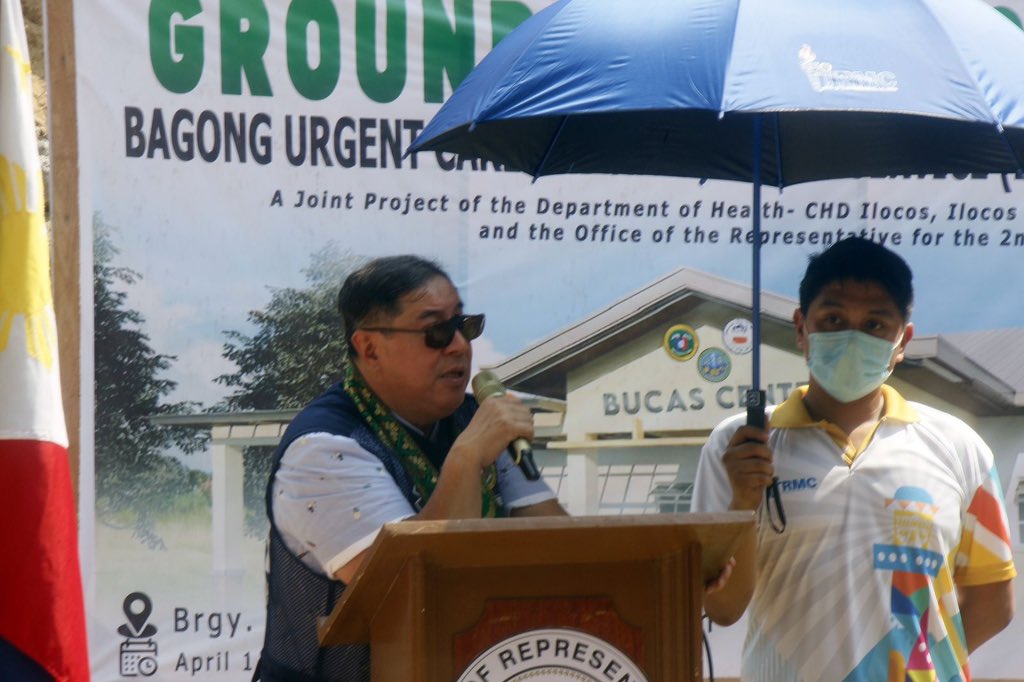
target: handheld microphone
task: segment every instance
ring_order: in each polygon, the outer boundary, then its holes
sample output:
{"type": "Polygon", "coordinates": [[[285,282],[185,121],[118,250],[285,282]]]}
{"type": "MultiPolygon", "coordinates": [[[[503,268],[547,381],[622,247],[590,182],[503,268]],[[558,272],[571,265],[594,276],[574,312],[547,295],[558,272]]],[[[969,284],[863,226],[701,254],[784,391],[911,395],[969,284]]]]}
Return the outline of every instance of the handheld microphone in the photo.
{"type": "MultiPolygon", "coordinates": [[[[521,469],[528,480],[534,481],[540,479],[540,473],[533,460],[532,448],[529,442],[523,437],[516,437],[509,446],[509,450],[515,462],[521,469]]],[[[506,389],[495,374],[488,370],[482,370],[472,380],[472,386],[475,397],[481,403],[493,396],[500,396],[506,394],[506,389]]]]}

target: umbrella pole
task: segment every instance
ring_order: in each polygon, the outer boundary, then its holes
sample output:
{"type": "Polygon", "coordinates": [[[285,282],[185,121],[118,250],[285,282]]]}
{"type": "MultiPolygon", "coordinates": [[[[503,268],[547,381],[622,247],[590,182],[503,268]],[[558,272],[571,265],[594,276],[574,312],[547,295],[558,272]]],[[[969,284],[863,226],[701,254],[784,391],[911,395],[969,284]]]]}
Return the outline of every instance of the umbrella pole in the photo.
{"type": "MultiPolygon", "coordinates": [[[[762,118],[759,114],[754,116],[752,153],[753,157],[752,176],[753,181],[752,212],[752,234],[753,238],[752,259],[752,302],[751,306],[752,328],[752,385],[746,395],[747,423],[763,429],[767,427],[765,410],[766,393],[761,387],[760,364],[761,338],[761,307],[760,303],[761,265],[761,169],[762,118]]],[[[780,534],[786,527],[786,517],[781,498],[778,476],[773,476],[772,481],[765,490],[765,500],[771,524],[774,530],[780,534]]]]}
{"type": "Polygon", "coordinates": [[[751,358],[752,362],[751,388],[747,392],[745,401],[747,409],[747,423],[763,428],[765,424],[765,393],[761,388],[760,366],[761,348],[761,318],[760,314],[761,258],[761,165],[762,116],[756,114],[753,118],[752,162],[753,195],[752,200],[752,267],[751,284],[752,300],[751,304],[752,338],[751,358]]]}

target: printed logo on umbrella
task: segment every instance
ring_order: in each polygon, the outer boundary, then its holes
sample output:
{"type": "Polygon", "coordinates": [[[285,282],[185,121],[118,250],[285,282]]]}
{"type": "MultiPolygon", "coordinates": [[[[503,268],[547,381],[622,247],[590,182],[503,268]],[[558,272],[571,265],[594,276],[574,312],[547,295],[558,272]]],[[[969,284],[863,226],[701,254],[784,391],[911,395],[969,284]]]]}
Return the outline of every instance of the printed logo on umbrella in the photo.
{"type": "Polygon", "coordinates": [[[896,92],[898,88],[898,80],[892,71],[852,70],[835,69],[832,63],[818,60],[817,56],[808,44],[803,44],[798,52],[800,67],[808,78],[811,86],[816,92],[835,91],[879,92],[896,92]]]}

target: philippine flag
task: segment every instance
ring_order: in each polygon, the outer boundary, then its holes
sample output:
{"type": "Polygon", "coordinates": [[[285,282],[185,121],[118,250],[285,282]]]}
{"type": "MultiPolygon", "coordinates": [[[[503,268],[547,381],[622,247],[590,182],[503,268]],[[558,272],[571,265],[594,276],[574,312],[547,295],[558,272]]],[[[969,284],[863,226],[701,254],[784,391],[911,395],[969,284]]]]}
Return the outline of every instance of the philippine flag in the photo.
{"type": "Polygon", "coordinates": [[[74,497],[67,452],[68,441],[61,400],[47,230],[44,217],[44,188],[37,148],[32,103],[32,82],[24,23],[19,0],[0,0],[0,678],[7,680],[52,680],[78,682],[90,679],[74,497]]]}

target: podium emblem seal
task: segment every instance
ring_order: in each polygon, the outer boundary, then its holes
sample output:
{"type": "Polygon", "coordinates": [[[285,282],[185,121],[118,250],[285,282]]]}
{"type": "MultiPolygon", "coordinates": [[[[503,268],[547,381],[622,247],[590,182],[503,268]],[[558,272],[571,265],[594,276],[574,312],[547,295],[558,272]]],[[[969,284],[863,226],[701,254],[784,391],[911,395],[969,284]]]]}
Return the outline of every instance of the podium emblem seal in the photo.
{"type": "Polygon", "coordinates": [[[458,678],[457,682],[599,682],[609,679],[624,682],[648,682],[647,678],[629,657],[610,643],[583,631],[566,628],[532,630],[516,634],[496,644],[476,658],[458,678]]]}

